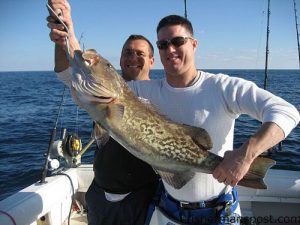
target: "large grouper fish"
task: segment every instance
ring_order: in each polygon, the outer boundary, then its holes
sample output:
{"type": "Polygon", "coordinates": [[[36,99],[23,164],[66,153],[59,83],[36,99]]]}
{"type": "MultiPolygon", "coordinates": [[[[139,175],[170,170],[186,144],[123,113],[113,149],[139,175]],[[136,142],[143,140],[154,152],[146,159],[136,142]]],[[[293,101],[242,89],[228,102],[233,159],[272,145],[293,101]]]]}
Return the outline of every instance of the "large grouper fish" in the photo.
{"type": "MultiPolygon", "coordinates": [[[[133,155],[151,165],[161,176],[167,183],[177,189],[181,188],[194,176],[195,172],[207,173],[211,174],[223,158],[208,151],[212,148],[212,144],[209,134],[203,129],[173,122],[161,114],[150,104],[141,99],[134,94],[123,79],[109,62],[98,54],[95,50],[90,49],[84,52],[76,50],[70,61],[73,70],[71,90],[75,102],[81,107],[85,109],[94,121],[110,133],[108,134],[123,146],[133,155]]],[[[260,189],[266,189],[267,187],[263,180],[267,170],[276,162],[270,159],[258,157],[252,164],[248,172],[238,185],[260,189]]]]}

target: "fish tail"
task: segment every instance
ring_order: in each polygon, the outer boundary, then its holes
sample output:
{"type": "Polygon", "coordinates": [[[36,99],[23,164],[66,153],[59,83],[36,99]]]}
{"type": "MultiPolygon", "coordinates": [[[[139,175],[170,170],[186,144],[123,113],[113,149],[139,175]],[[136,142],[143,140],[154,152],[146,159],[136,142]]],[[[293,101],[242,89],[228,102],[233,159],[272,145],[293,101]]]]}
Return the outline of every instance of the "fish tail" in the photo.
{"type": "Polygon", "coordinates": [[[277,163],[273,160],[268,158],[259,157],[255,159],[253,163],[252,163],[248,172],[244,177],[244,178],[237,184],[241,186],[248,187],[258,189],[267,189],[267,186],[263,180],[269,168],[276,164],[277,163]]]}

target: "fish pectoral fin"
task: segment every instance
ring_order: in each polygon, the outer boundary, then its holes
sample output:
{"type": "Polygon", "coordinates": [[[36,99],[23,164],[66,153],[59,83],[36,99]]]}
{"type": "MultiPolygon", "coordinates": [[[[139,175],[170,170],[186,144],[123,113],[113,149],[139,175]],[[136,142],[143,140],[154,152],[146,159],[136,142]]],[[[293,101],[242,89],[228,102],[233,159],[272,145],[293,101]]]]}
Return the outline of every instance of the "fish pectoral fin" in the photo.
{"type": "Polygon", "coordinates": [[[246,187],[254,188],[259,189],[267,189],[267,185],[265,183],[263,179],[265,176],[269,168],[276,164],[277,163],[273,160],[268,158],[258,157],[252,163],[248,172],[244,177],[238,184],[238,185],[246,187]]]}
{"type": "Polygon", "coordinates": [[[92,139],[93,137],[96,141],[97,145],[99,149],[103,149],[102,148],[106,143],[109,139],[109,133],[106,129],[102,127],[102,125],[96,122],[93,123],[93,128],[92,139]]]}
{"type": "Polygon", "coordinates": [[[121,123],[122,119],[123,119],[124,113],[125,108],[124,105],[120,104],[109,104],[107,108],[107,119],[113,123],[117,125],[121,123]]]}
{"type": "Polygon", "coordinates": [[[165,182],[176,189],[180,189],[181,188],[189,181],[194,177],[195,173],[190,171],[184,171],[181,173],[176,172],[176,173],[164,171],[158,170],[156,170],[157,172],[165,182]]]}
{"type": "Polygon", "coordinates": [[[187,133],[192,139],[195,143],[197,145],[203,150],[208,150],[212,148],[213,146],[210,136],[206,130],[202,128],[198,127],[189,126],[189,125],[182,124],[183,129],[185,129],[187,133]]]}

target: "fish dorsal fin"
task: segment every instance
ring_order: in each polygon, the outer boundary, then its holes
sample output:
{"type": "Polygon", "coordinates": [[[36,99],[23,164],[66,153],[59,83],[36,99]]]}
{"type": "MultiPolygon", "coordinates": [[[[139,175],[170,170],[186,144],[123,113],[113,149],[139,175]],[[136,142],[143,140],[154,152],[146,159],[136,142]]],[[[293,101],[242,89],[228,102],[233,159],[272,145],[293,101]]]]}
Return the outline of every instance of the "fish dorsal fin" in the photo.
{"type": "Polygon", "coordinates": [[[121,123],[123,119],[124,113],[125,108],[124,105],[120,104],[109,104],[107,108],[107,117],[108,121],[116,125],[122,124],[121,123]]]}
{"type": "Polygon", "coordinates": [[[189,125],[182,124],[181,126],[192,139],[195,143],[197,145],[203,150],[208,150],[212,148],[213,146],[210,136],[206,130],[202,128],[198,127],[189,126],[189,125]]]}

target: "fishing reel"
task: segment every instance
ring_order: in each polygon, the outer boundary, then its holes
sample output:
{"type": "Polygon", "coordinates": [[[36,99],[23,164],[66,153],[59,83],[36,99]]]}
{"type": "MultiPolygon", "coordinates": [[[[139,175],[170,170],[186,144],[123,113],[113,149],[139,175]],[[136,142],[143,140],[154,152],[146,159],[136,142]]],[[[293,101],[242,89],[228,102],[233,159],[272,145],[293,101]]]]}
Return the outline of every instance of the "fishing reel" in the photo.
{"type": "Polygon", "coordinates": [[[68,134],[65,139],[64,138],[62,142],[63,144],[63,148],[67,154],[71,157],[76,157],[80,153],[82,149],[82,145],[81,140],[76,134],[68,134]]]}
{"type": "MultiPolygon", "coordinates": [[[[67,167],[75,167],[79,166],[81,162],[82,150],[82,143],[80,138],[75,133],[67,134],[67,130],[63,127],[62,133],[61,140],[57,140],[53,142],[51,152],[51,158],[54,157],[60,157],[66,160],[67,167]]],[[[54,159],[48,161],[50,161],[50,167],[52,167],[51,163],[54,159]]]]}

